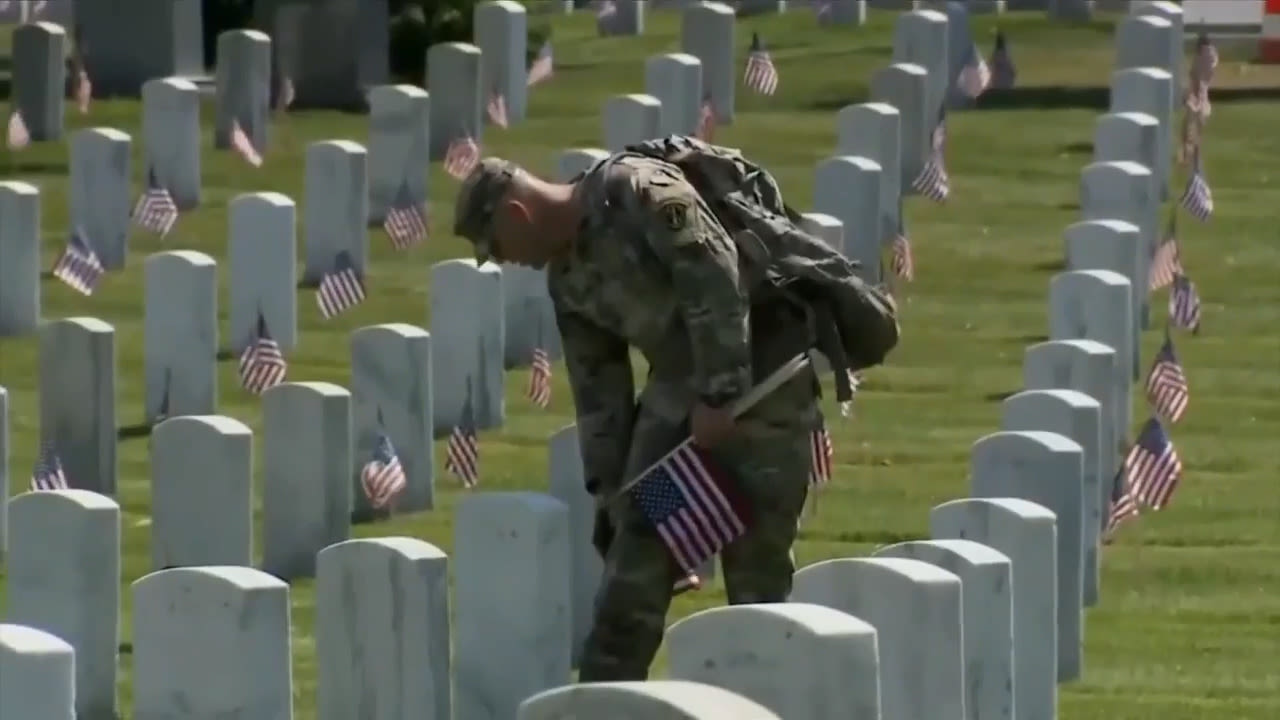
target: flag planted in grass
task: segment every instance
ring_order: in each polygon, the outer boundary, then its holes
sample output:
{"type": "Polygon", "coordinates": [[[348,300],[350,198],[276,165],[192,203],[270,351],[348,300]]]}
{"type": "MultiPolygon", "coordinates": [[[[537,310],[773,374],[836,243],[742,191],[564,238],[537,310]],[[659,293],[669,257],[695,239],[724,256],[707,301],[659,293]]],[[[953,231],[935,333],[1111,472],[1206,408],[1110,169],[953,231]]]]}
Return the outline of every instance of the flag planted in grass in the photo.
{"type": "Polygon", "coordinates": [[[34,468],[30,485],[31,491],[67,490],[69,486],[67,478],[60,460],[51,444],[46,443],[42,448],[34,468]]]}
{"type": "Polygon", "coordinates": [[[7,130],[7,145],[9,149],[15,151],[24,149],[29,146],[31,140],[30,135],[25,122],[20,112],[15,111],[10,114],[7,130]]]}
{"type": "Polygon", "coordinates": [[[133,213],[134,222],[141,228],[165,237],[171,230],[178,220],[179,212],[170,192],[158,182],[154,168],[149,168],[147,178],[147,186],[135,206],[133,213]]]}
{"type": "Polygon", "coordinates": [[[359,304],[366,298],[366,289],[364,283],[347,252],[343,251],[336,256],[333,269],[322,276],[316,294],[317,303],[322,315],[326,320],[334,317],[359,304]]]}
{"type": "Polygon", "coordinates": [[[1180,201],[1180,205],[1199,221],[1206,222],[1212,215],[1214,208],[1214,203],[1211,189],[1203,170],[1198,146],[1192,155],[1192,172],[1180,201]]]}
{"type": "Polygon", "coordinates": [[[467,392],[461,417],[451,434],[446,449],[445,470],[459,479],[465,488],[475,487],[479,480],[479,454],[478,437],[475,423],[470,380],[468,380],[467,392]]]}
{"type": "Polygon", "coordinates": [[[531,87],[552,77],[554,70],[553,50],[550,41],[543,44],[528,71],[527,78],[527,86],[531,87]]]}
{"type": "Polygon", "coordinates": [[[480,158],[480,148],[471,137],[467,135],[452,142],[447,149],[444,161],[444,168],[448,174],[459,180],[464,179],[479,162],[480,158]]]}
{"type": "Polygon", "coordinates": [[[1145,387],[1148,400],[1156,414],[1172,423],[1177,423],[1184,415],[1189,403],[1189,385],[1185,372],[1176,355],[1171,337],[1167,333],[1164,341],[1156,356],[1147,378],[1145,387]]]}
{"type": "Polygon", "coordinates": [[[1137,440],[1124,461],[1124,467],[1131,492],[1138,502],[1157,510],[1167,506],[1180,481],[1183,469],[1182,463],[1175,448],[1158,419],[1150,418],[1144,426],[1137,440]]]}
{"type": "Polygon", "coordinates": [[[407,485],[407,478],[401,462],[389,438],[384,434],[380,433],[374,447],[372,458],[361,469],[361,486],[372,507],[378,510],[387,507],[396,496],[403,492],[407,485]]]}
{"type": "Polygon", "coordinates": [[[263,158],[253,144],[251,140],[237,121],[233,119],[231,128],[230,143],[233,150],[248,163],[255,167],[260,167],[263,163],[263,158]]]}
{"type": "Polygon", "coordinates": [[[407,183],[403,183],[388,210],[384,223],[384,227],[395,249],[404,251],[425,240],[427,236],[427,220],[425,211],[413,200],[407,183]]]}
{"type": "Polygon", "coordinates": [[[944,202],[949,195],[949,178],[945,165],[946,128],[945,109],[940,112],[939,120],[932,133],[929,152],[919,173],[912,183],[912,187],[921,195],[935,202],[944,202]]]}
{"type": "Polygon", "coordinates": [[[238,367],[238,374],[242,387],[249,392],[258,395],[283,382],[287,375],[288,366],[279,344],[269,333],[264,316],[260,312],[254,339],[241,354],[238,367]]]}
{"type": "Polygon", "coordinates": [[[1198,332],[1201,323],[1202,303],[1195,284],[1184,274],[1179,273],[1174,276],[1170,293],[1168,310],[1170,323],[1176,327],[1194,332],[1198,332]]]}
{"type": "Polygon", "coordinates": [[[744,76],[744,83],[747,88],[759,94],[770,96],[776,92],[779,84],[779,75],[770,54],[765,49],[758,33],[753,33],[752,42],[748,55],[744,76]]]}
{"type": "Polygon", "coordinates": [[[77,229],[72,234],[62,254],[52,267],[52,275],[76,291],[87,296],[91,296],[105,271],[104,267],[83,232],[77,229]]]}

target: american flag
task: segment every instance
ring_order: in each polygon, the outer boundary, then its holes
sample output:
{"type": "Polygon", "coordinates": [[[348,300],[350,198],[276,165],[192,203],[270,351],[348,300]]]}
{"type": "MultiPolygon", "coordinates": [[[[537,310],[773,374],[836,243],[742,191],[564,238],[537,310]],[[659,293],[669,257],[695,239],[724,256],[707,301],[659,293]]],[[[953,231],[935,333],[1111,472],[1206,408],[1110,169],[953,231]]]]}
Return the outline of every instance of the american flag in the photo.
{"type": "Polygon", "coordinates": [[[404,251],[427,238],[427,220],[425,212],[413,201],[407,183],[403,183],[387,212],[384,227],[395,249],[404,251]]]}
{"type": "Polygon", "coordinates": [[[76,101],[80,114],[87,114],[90,107],[92,95],[92,84],[83,63],[83,59],[76,59],[74,64],[75,72],[73,95],[76,101]]]}
{"type": "MultiPolygon", "coordinates": [[[[856,395],[862,381],[861,375],[851,370],[847,372],[847,376],[850,387],[852,393],[856,395]]],[[[852,416],[853,412],[853,399],[851,399],[840,403],[840,412],[842,417],[847,418],[852,416]]],[[[828,435],[828,445],[830,444],[828,435]]]]}
{"type": "Polygon", "coordinates": [[[811,469],[809,480],[810,484],[815,485],[827,484],[832,479],[833,471],[833,445],[831,437],[824,420],[820,418],[820,425],[810,432],[810,444],[811,469]]]}
{"type": "Polygon", "coordinates": [[[1176,153],[1176,157],[1179,164],[1185,164],[1188,159],[1193,157],[1197,154],[1200,144],[1205,122],[1204,117],[1192,112],[1184,112],[1182,118],[1181,125],[1180,142],[1176,153]]]}
{"type": "Polygon", "coordinates": [[[744,77],[744,83],[748,89],[760,94],[771,96],[776,92],[779,82],[779,75],[770,55],[764,48],[758,33],[753,33],[752,43],[749,52],[744,77]]]}
{"type": "Polygon", "coordinates": [[[611,0],[605,0],[599,4],[597,11],[596,20],[598,33],[602,35],[609,35],[612,31],[614,20],[617,14],[617,10],[616,3],[611,0]]]}
{"type": "Polygon", "coordinates": [[[1207,221],[1213,213],[1214,205],[1211,189],[1204,174],[1198,149],[1193,156],[1192,172],[1180,201],[1181,206],[1185,209],[1194,217],[1202,222],[1207,221]]]}
{"type": "Polygon", "coordinates": [[[480,159],[480,148],[471,137],[467,135],[452,142],[448,147],[444,161],[444,167],[447,173],[459,180],[464,179],[478,163],[480,159]]]}
{"type": "Polygon", "coordinates": [[[316,294],[317,303],[324,319],[329,319],[357,305],[366,298],[366,288],[348,253],[344,251],[337,254],[333,270],[322,276],[316,294]]]}
{"type": "Polygon", "coordinates": [[[230,141],[233,150],[252,166],[259,167],[264,163],[261,155],[255,148],[251,140],[241,127],[237,120],[233,119],[231,128],[230,141]]]}
{"type": "Polygon", "coordinates": [[[904,226],[904,220],[899,208],[898,228],[891,243],[891,269],[895,276],[910,283],[914,278],[914,263],[912,247],[904,226]]]}
{"type": "Polygon", "coordinates": [[[820,24],[830,20],[834,11],[834,0],[821,0],[814,5],[816,17],[820,24]]]}
{"type": "Polygon", "coordinates": [[[945,201],[949,194],[949,177],[945,167],[945,149],[946,141],[945,108],[941,113],[931,137],[931,148],[924,165],[912,184],[913,189],[925,197],[939,203],[945,201]]]}
{"type": "Polygon", "coordinates": [[[507,128],[509,124],[507,109],[505,99],[503,95],[495,90],[490,96],[486,106],[486,111],[489,118],[495,125],[503,128],[507,128]]]}
{"type": "Polygon", "coordinates": [[[544,409],[548,407],[551,397],[551,383],[552,369],[548,353],[543,348],[539,347],[533,350],[529,381],[527,391],[527,397],[539,407],[544,409]]]}
{"type": "Polygon", "coordinates": [[[296,98],[296,94],[294,85],[291,79],[287,76],[281,76],[280,85],[277,100],[277,110],[283,110],[287,109],[292,105],[296,98]]]}
{"type": "Polygon", "coordinates": [[[644,473],[629,490],[629,495],[656,530],[692,586],[698,585],[696,572],[698,567],[744,533],[746,528],[737,500],[723,475],[706,454],[686,440],[644,473]]]}
{"type": "Polygon", "coordinates": [[[967,97],[975,99],[988,89],[992,81],[992,73],[980,51],[975,44],[969,61],[958,75],[957,80],[960,89],[967,97]]]}
{"type": "Polygon", "coordinates": [[[695,137],[708,143],[713,142],[717,120],[711,96],[708,94],[704,96],[700,109],[698,123],[695,132],[695,137]]]}
{"type": "Polygon", "coordinates": [[[991,75],[990,88],[999,90],[1012,89],[1016,83],[1017,71],[1008,48],[1006,37],[1002,31],[997,30],[994,49],[991,57],[990,66],[991,75]]]}
{"type": "Polygon", "coordinates": [[[465,488],[474,488],[479,482],[479,452],[477,431],[475,427],[470,386],[468,381],[468,390],[459,424],[455,426],[450,436],[446,450],[445,470],[459,479],[465,488]]]}
{"type": "Polygon", "coordinates": [[[1137,517],[1140,513],[1139,506],[1128,486],[1125,470],[1121,468],[1114,477],[1108,516],[1104,531],[1104,538],[1110,540],[1122,524],[1130,519],[1137,517]]]}
{"type": "Polygon", "coordinates": [[[45,444],[34,467],[30,488],[33,491],[67,490],[69,486],[63,467],[51,444],[45,444]]]}
{"type": "Polygon", "coordinates": [[[135,206],[133,213],[134,222],[140,227],[163,237],[172,229],[179,216],[178,209],[169,191],[158,182],[154,168],[148,170],[147,186],[135,206]]]}
{"type": "Polygon", "coordinates": [[[1176,215],[1171,215],[1164,238],[1154,254],[1149,272],[1149,291],[1155,291],[1168,286],[1172,283],[1174,276],[1183,273],[1178,244],[1176,237],[1176,215]]]}
{"type": "Polygon", "coordinates": [[[1157,510],[1166,506],[1177,487],[1182,474],[1183,466],[1174,446],[1157,418],[1150,418],[1144,426],[1137,440],[1124,461],[1124,467],[1129,483],[1129,490],[1138,502],[1157,510]]]}
{"type": "Polygon", "coordinates": [[[1146,381],[1146,392],[1148,400],[1157,414],[1171,423],[1177,423],[1184,415],[1189,403],[1189,384],[1183,368],[1177,358],[1171,337],[1166,336],[1163,345],[1157,354],[1146,381]]]}
{"type": "Polygon", "coordinates": [[[288,367],[279,344],[271,336],[267,328],[264,316],[259,314],[257,327],[253,341],[244,349],[239,360],[238,371],[240,383],[245,390],[256,395],[260,394],[284,381],[287,374],[288,367]]]}
{"type": "Polygon", "coordinates": [[[20,112],[15,110],[11,114],[8,122],[7,135],[7,144],[8,148],[15,151],[24,149],[29,146],[31,138],[29,132],[20,112]]]}
{"type": "Polygon", "coordinates": [[[1185,103],[1187,110],[1202,117],[1208,117],[1212,111],[1208,93],[1219,58],[1217,50],[1203,30],[1197,38],[1196,51],[1190,68],[1185,103]]]}
{"type": "Polygon", "coordinates": [[[72,234],[63,253],[55,263],[52,269],[52,275],[73,289],[87,296],[91,296],[105,271],[102,263],[81,231],[77,229],[72,234]]]}
{"type": "Polygon", "coordinates": [[[407,479],[402,465],[389,438],[384,434],[380,433],[376,442],[371,460],[361,468],[361,486],[372,507],[377,509],[385,508],[407,485],[407,479]]]}
{"type": "Polygon", "coordinates": [[[1188,277],[1180,273],[1174,275],[1169,301],[1168,313],[1170,321],[1174,326],[1194,332],[1198,332],[1202,315],[1201,300],[1195,285],[1188,277]]]}
{"type": "Polygon", "coordinates": [[[553,51],[550,41],[543,44],[530,67],[527,76],[527,86],[531,87],[552,77],[554,69],[553,51]]]}

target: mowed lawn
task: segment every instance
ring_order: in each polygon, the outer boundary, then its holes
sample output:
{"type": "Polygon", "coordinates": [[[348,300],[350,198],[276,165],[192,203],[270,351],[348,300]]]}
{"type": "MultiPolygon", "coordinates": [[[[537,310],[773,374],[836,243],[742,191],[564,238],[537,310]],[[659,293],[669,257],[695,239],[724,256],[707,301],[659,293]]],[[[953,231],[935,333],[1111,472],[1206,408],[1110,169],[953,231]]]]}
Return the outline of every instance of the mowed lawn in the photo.
{"type": "MultiPolygon", "coordinates": [[[[1184,262],[1206,302],[1202,333],[1176,336],[1193,392],[1191,410],[1171,433],[1187,469],[1172,507],[1131,524],[1104,554],[1102,602],[1088,613],[1084,677],[1061,688],[1061,716],[1070,720],[1185,720],[1211,718],[1272,720],[1280,715],[1280,492],[1280,335],[1280,253],[1275,242],[1280,71],[1247,64],[1225,52],[1204,152],[1218,210],[1210,223],[1180,222],[1184,262]]],[[[886,366],[871,371],[852,420],[840,421],[829,399],[838,473],[804,526],[797,550],[801,562],[867,554],[882,544],[925,537],[930,507],[967,494],[969,446],[998,427],[1001,398],[1019,388],[1024,347],[1045,338],[1048,281],[1061,268],[1063,228],[1077,218],[1077,185],[1098,114],[1105,110],[1112,56],[1112,25],[1057,26],[1015,15],[1002,19],[1019,71],[1019,90],[986,98],[978,111],[950,115],[948,156],[953,192],[945,207],[910,198],[905,209],[917,259],[917,281],[903,289],[903,341],[886,366]]],[[[777,60],[782,86],[772,99],[739,93],[739,120],[716,138],[767,164],[798,209],[809,207],[814,166],[833,152],[837,109],[864,100],[871,72],[889,62],[892,13],[876,13],[865,29],[817,29],[811,14],[797,11],[783,18],[743,19],[736,37],[742,59],[752,30],[759,30],[777,60]]],[[[256,170],[205,145],[202,207],[183,217],[168,241],[135,233],[127,270],[108,276],[94,298],[81,297],[55,281],[44,282],[44,316],[98,316],[117,327],[117,420],[132,425],[142,417],[142,262],[149,252],[189,248],[226,258],[227,203],[239,193],[273,189],[302,202],[304,146],[322,138],[366,139],[366,117],[307,112],[277,118],[265,168],[256,170]]],[[[598,39],[589,14],[554,19],[556,76],[533,92],[529,120],[508,131],[486,130],[484,148],[550,174],[559,150],[601,143],[601,106],[610,94],[643,91],[643,60],[651,54],[678,51],[678,15],[654,12],[644,38],[598,39]]],[[[348,337],[357,327],[390,321],[426,325],[429,265],[466,252],[450,232],[456,183],[436,165],[430,170],[431,240],[406,254],[395,253],[381,229],[371,230],[370,300],[331,322],[322,321],[309,291],[300,291],[301,347],[289,358],[291,380],[348,382],[348,337]]],[[[539,411],[523,398],[526,370],[508,373],[506,426],[482,435],[482,491],[545,488],[546,438],[574,419],[561,365],[551,411],[539,411]]],[[[30,337],[0,339],[0,383],[11,392],[11,491],[24,490],[38,448],[37,341],[30,337]]],[[[41,186],[45,266],[51,265],[68,236],[66,145],[48,144],[3,157],[3,175],[41,186]]],[[[149,571],[149,442],[142,438],[121,441],[119,468],[124,531],[124,584],[149,571]]],[[[413,535],[450,550],[455,506],[466,494],[437,466],[438,509],[352,530],[355,536],[413,535]]],[[[292,587],[295,697],[298,718],[315,717],[312,584],[300,581],[292,587]]],[[[141,137],[138,103],[102,101],[84,118],[69,109],[70,126],[113,126],[141,137]]],[[[259,400],[239,390],[232,361],[220,364],[221,411],[261,430],[259,400]]],[[[672,619],[724,601],[719,585],[678,599],[672,619]]],[[[975,36],[985,53],[992,47],[994,16],[975,18],[975,36]]],[[[131,658],[121,655],[122,711],[129,712],[131,658]]],[[[1158,330],[1144,333],[1144,366],[1161,339],[1158,330]]],[[[129,595],[125,587],[122,642],[130,639],[129,595]]],[[[1135,389],[1135,422],[1146,418],[1140,391],[1135,389]]],[[[1154,300],[1157,326],[1164,322],[1164,293],[1154,300]]],[[[212,127],[212,103],[205,105],[206,144],[212,127]]],[[[134,187],[144,178],[135,152],[134,187]]]]}

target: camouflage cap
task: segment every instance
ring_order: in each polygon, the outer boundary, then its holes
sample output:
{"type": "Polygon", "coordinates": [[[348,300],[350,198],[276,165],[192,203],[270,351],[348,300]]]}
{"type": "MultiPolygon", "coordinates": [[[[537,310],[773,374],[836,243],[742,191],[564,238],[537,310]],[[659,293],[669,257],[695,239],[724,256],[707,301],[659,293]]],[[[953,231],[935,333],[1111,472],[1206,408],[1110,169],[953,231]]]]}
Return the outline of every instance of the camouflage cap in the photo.
{"type": "Polygon", "coordinates": [[[497,204],[507,191],[518,168],[514,163],[495,157],[483,158],[464,180],[455,203],[455,213],[454,234],[466,239],[474,245],[476,262],[482,263],[489,259],[492,251],[493,214],[497,204]]]}

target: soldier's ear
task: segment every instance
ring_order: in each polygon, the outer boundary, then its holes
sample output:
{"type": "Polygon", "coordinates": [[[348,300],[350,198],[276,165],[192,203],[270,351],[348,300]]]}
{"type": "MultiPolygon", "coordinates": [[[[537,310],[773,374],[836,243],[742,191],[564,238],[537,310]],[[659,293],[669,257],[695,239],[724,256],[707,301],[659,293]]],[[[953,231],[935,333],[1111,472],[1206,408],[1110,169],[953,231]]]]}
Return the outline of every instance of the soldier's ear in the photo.
{"type": "Polygon", "coordinates": [[[503,201],[498,210],[497,216],[500,223],[506,223],[507,227],[528,226],[532,221],[532,215],[530,207],[520,199],[508,198],[503,201]]]}

